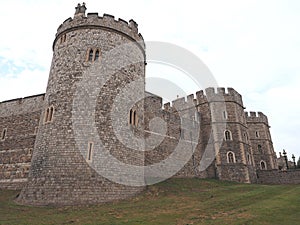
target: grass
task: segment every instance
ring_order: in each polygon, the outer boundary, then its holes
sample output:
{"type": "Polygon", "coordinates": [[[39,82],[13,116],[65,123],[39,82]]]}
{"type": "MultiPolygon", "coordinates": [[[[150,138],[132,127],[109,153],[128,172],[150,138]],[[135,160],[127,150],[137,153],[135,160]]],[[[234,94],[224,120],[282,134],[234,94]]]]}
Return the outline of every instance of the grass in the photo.
{"type": "Polygon", "coordinates": [[[280,225],[299,224],[300,216],[300,185],[265,185],[243,184],[228,182],[224,182],[213,180],[187,179],[171,179],[162,183],[151,186],[142,194],[132,199],[117,202],[91,206],[55,207],[32,207],[16,205],[13,200],[19,191],[14,191],[0,190],[0,224],[39,224],[91,224],[122,225],[126,224],[135,225],[171,225],[176,224],[180,225],[201,224],[276,224],[280,225]]]}

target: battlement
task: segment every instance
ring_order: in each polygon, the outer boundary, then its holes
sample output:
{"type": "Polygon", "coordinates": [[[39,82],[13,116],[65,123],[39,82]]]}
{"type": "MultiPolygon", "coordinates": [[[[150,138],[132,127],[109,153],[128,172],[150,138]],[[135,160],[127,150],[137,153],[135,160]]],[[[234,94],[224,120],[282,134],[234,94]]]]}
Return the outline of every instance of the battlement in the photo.
{"type": "Polygon", "coordinates": [[[191,94],[186,97],[183,97],[176,99],[171,102],[165,103],[163,107],[164,110],[168,111],[172,111],[176,110],[173,108],[180,109],[187,109],[195,105],[200,104],[211,102],[235,102],[243,107],[242,97],[237,91],[232,88],[228,88],[226,89],[222,87],[215,88],[211,87],[199,91],[195,93],[197,95],[191,94]]]}
{"type": "Polygon", "coordinates": [[[13,115],[17,115],[22,114],[29,113],[41,110],[44,102],[44,98],[45,94],[38,94],[40,95],[29,96],[27,97],[14,99],[1,102],[0,103],[0,117],[5,117],[13,115]]]}
{"type": "Polygon", "coordinates": [[[250,111],[250,116],[248,112],[245,112],[245,115],[247,122],[252,123],[266,123],[264,124],[268,125],[268,119],[266,115],[265,115],[261,112],[256,112],[250,111]]]}
{"type": "Polygon", "coordinates": [[[210,88],[206,88],[205,91],[206,95],[202,94],[198,94],[199,96],[198,102],[200,103],[204,101],[213,102],[218,102],[222,101],[227,102],[235,102],[240,105],[243,106],[242,96],[235,90],[232,88],[228,87],[227,90],[225,88],[221,87],[216,88],[216,89],[212,87],[208,87],[210,88]],[[204,96],[204,100],[203,98],[204,96]]]}
{"type": "Polygon", "coordinates": [[[103,14],[103,16],[98,16],[98,13],[89,13],[85,16],[85,5],[78,4],[74,17],[75,18],[68,18],[58,27],[55,42],[54,40],[54,44],[61,34],[67,33],[67,32],[79,29],[92,28],[98,28],[102,29],[111,30],[122,34],[132,39],[140,44],[142,48],[146,48],[144,42],[142,35],[138,31],[138,24],[132,19],[128,22],[119,18],[117,21],[114,16],[107,14],[103,14]],[[84,7],[82,10],[77,8],[84,7]]]}

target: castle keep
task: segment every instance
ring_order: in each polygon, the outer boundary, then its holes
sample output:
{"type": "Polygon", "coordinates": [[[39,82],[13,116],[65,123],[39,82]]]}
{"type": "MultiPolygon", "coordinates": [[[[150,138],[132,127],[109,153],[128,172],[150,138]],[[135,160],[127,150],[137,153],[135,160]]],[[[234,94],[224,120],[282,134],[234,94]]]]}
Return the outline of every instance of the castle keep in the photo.
{"type": "Polygon", "coordinates": [[[162,98],[154,94],[145,92],[145,75],[146,55],[143,37],[138,32],[138,24],[131,19],[128,23],[121,19],[116,20],[113,16],[105,14],[101,17],[96,13],[85,14],[86,9],[85,4],[78,4],[74,17],[66,20],[59,26],[53,45],[53,55],[47,89],[45,94],[0,102],[0,188],[22,189],[17,202],[25,204],[39,205],[56,204],[66,205],[96,203],[122,199],[138,194],[144,187],[135,181],[137,177],[149,184],[154,179],[160,180],[160,174],[150,169],[131,171],[121,170],[116,166],[111,166],[109,157],[102,153],[106,151],[116,159],[124,164],[142,168],[167,160],[176,151],[175,162],[186,162],[181,167],[174,163],[168,169],[175,172],[174,177],[190,177],[213,178],[251,183],[257,182],[257,171],[277,169],[276,155],[274,151],[267,117],[261,112],[245,112],[241,94],[231,88],[208,88],[186,98],[179,98],[170,103],[163,104],[162,98]],[[137,95],[146,96],[142,99],[127,98],[129,104],[120,104],[116,106],[115,102],[122,102],[122,89],[132,83],[136,83],[129,89],[137,95]],[[165,129],[154,129],[152,122],[156,117],[166,125],[165,129]],[[93,128],[87,126],[89,117],[93,118],[93,128]],[[122,140],[117,137],[116,133],[124,134],[122,140]],[[87,103],[91,100],[95,103],[94,108],[87,103]],[[105,171],[106,177],[97,171],[105,171]],[[190,157],[185,156],[187,152],[191,152],[190,157]],[[139,139],[146,140],[139,143],[139,139]],[[116,112],[117,117],[111,112],[116,112]]]}

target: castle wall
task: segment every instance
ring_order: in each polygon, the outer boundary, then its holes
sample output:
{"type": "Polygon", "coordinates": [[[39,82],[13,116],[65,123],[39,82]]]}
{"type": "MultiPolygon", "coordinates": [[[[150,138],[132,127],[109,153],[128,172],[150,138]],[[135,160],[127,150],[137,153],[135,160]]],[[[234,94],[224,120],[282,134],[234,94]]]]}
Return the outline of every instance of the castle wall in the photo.
{"type": "Polygon", "coordinates": [[[0,140],[0,188],[17,189],[21,188],[27,180],[29,170],[31,163],[31,159],[35,141],[38,126],[44,100],[44,94],[41,95],[33,96],[8,101],[0,103],[0,132],[3,133],[4,128],[6,132],[5,138],[0,140]]]}
{"type": "MultiPolygon", "coordinates": [[[[179,143],[185,143],[186,145],[181,146],[183,151],[194,151],[193,155],[175,176],[178,177],[190,177],[192,176],[216,178],[223,180],[231,180],[241,182],[256,182],[256,174],[253,168],[254,164],[254,160],[252,156],[252,150],[248,136],[248,130],[241,95],[231,88],[228,88],[227,94],[224,88],[218,88],[216,92],[213,88],[209,88],[204,91],[200,91],[196,93],[196,98],[192,95],[188,96],[186,101],[183,97],[170,103],[165,103],[163,110],[161,107],[161,99],[152,97],[145,100],[145,128],[148,128],[148,124],[151,119],[157,117],[162,119],[167,125],[167,129],[166,133],[157,134],[157,138],[164,136],[162,143],[155,147],[149,148],[153,150],[146,152],[145,158],[147,164],[157,163],[168,158],[173,152],[179,143]],[[197,125],[199,127],[197,135],[182,125],[182,120],[190,120],[195,122],[195,111],[190,109],[195,108],[199,117],[197,125]],[[228,163],[228,152],[234,153],[234,161],[228,163]],[[189,110],[176,110],[185,107],[190,102],[192,106],[189,110]],[[230,140],[225,139],[225,130],[230,131],[230,140]],[[197,140],[189,140],[194,138],[190,135],[197,136],[197,140]],[[194,150],[193,145],[197,147],[194,150]]],[[[148,143],[150,147],[152,143],[148,143]]]]}
{"type": "Polygon", "coordinates": [[[287,171],[271,170],[262,170],[258,171],[257,176],[258,174],[258,181],[256,181],[260,184],[300,184],[300,170],[294,170],[292,169],[287,171]]]}

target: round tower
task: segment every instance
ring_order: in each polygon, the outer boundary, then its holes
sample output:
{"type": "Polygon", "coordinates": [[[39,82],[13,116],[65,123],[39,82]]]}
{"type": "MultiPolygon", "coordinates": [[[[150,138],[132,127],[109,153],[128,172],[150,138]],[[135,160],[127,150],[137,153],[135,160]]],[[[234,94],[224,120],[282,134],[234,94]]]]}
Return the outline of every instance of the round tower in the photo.
{"type": "MultiPolygon", "coordinates": [[[[114,101],[125,86],[137,80],[143,80],[145,76],[145,45],[142,37],[138,32],[137,24],[132,19],[128,23],[121,19],[115,20],[113,16],[105,14],[100,18],[97,13],[89,13],[85,15],[86,7],[84,3],[77,6],[74,17],[66,20],[59,27],[53,45],[53,56],[45,99],[43,112],[42,112],[27,184],[22,191],[17,201],[23,204],[38,205],[59,205],[90,204],[121,199],[135,195],[143,189],[142,187],[124,185],[123,177],[118,177],[113,181],[102,175],[95,169],[98,153],[104,150],[104,146],[112,156],[126,164],[143,165],[144,159],[142,152],[134,151],[116,138],[113,122],[114,118],[111,114],[115,106],[114,101]],[[94,128],[87,125],[84,117],[92,116],[94,128]],[[87,96],[94,101],[94,111],[88,111],[89,107],[87,96]],[[101,141],[101,145],[97,144],[96,135],[101,141]],[[116,182],[119,178],[120,182],[116,182]]],[[[134,122],[134,130],[141,128],[143,109],[136,106],[134,122]]],[[[138,90],[132,90],[133,92],[144,93],[144,86],[138,86],[138,90]]],[[[107,169],[113,177],[116,172],[104,166],[100,169],[107,169]]],[[[127,108],[116,109],[127,115],[129,112],[127,108]]],[[[123,122],[123,126],[128,126],[127,121],[123,122]]]]}

